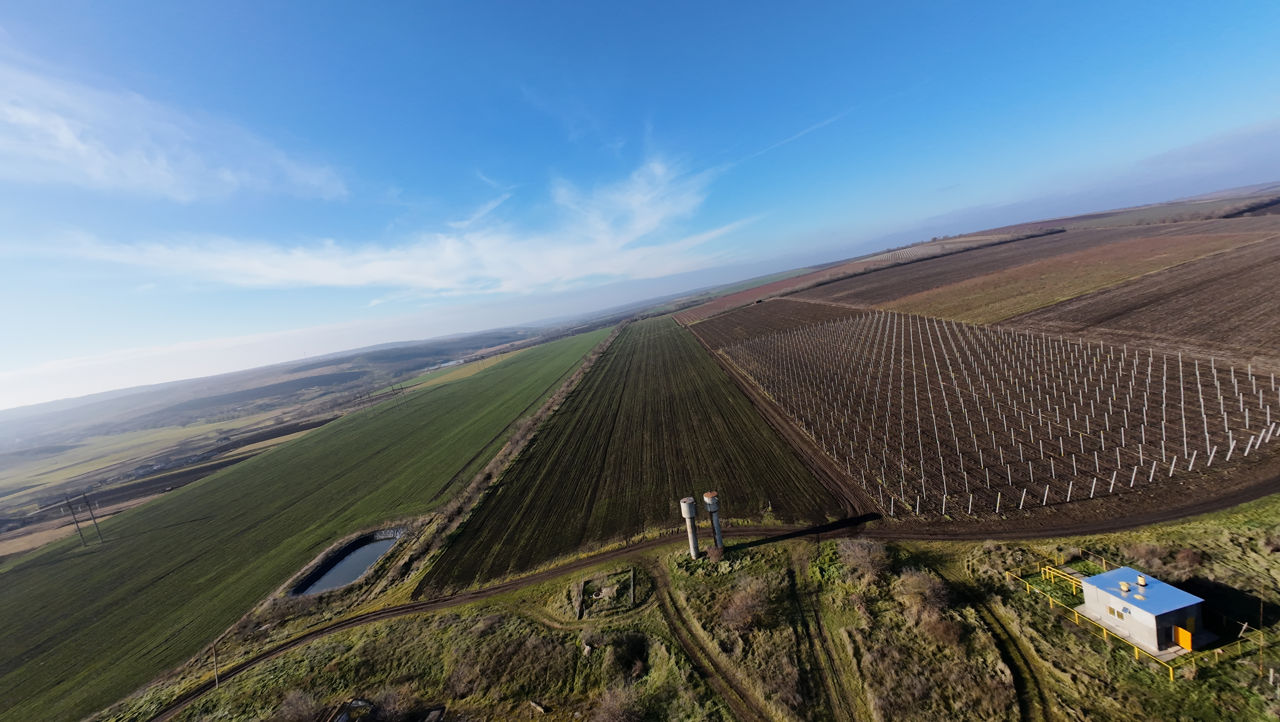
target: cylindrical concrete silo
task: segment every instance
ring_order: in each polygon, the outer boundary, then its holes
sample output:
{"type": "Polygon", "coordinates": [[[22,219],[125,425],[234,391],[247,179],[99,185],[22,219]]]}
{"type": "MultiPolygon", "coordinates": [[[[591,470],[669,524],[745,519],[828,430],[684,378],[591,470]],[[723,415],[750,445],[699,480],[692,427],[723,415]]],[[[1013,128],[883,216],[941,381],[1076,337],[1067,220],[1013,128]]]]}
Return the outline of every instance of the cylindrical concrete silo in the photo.
{"type": "Polygon", "coordinates": [[[696,500],[692,497],[686,497],[681,500],[681,512],[686,522],[688,537],[690,555],[692,559],[698,559],[698,551],[695,522],[696,514],[696,500]]]}
{"type": "Polygon", "coordinates": [[[718,495],[716,491],[709,491],[703,494],[703,499],[707,509],[710,514],[716,547],[723,548],[723,543],[719,515],[719,508],[718,495]]]}

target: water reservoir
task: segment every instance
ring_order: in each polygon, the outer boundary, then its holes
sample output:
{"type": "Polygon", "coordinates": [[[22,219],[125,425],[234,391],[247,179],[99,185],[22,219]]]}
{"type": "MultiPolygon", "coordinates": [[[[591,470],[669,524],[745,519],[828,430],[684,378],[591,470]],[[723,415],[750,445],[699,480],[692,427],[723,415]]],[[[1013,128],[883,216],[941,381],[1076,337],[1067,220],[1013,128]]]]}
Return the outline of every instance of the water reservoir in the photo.
{"type": "Polygon", "coordinates": [[[326,560],[311,574],[300,582],[292,592],[299,595],[315,594],[342,587],[357,580],[384,554],[398,541],[394,535],[383,538],[367,537],[355,541],[334,553],[331,558],[326,560]]]}

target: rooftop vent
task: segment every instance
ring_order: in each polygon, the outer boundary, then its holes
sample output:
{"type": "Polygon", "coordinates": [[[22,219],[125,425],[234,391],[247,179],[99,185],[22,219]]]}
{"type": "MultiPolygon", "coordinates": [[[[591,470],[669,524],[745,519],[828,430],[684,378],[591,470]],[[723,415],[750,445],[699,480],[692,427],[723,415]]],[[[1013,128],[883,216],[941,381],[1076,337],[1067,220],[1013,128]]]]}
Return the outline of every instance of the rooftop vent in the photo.
{"type": "Polygon", "coordinates": [[[1137,585],[1146,587],[1147,583],[1146,577],[1143,575],[1138,575],[1137,580],[1137,585]]]}
{"type": "Polygon", "coordinates": [[[1119,584],[1119,585],[1122,592],[1127,593],[1130,591],[1130,586],[1128,582],[1122,581],[1119,584]]]}

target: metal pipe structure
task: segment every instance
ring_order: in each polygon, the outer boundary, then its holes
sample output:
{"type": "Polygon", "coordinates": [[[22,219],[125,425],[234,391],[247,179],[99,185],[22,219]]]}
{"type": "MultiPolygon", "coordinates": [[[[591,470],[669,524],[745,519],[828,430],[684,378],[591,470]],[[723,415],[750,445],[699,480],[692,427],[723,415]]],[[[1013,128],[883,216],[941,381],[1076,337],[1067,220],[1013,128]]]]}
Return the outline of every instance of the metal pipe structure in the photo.
{"type": "Polygon", "coordinates": [[[719,508],[718,495],[716,491],[709,491],[703,494],[704,503],[710,515],[714,534],[715,546],[719,548],[723,548],[723,543],[719,515],[719,508]]]}
{"type": "Polygon", "coordinates": [[[681,512],[686,522],[689,545],[689,550],[691,558],[696,560],[699,555],[696,534],[695,520],[697,511],[695,499],[692,497],[686,497],[681,500],[681,512]]]}

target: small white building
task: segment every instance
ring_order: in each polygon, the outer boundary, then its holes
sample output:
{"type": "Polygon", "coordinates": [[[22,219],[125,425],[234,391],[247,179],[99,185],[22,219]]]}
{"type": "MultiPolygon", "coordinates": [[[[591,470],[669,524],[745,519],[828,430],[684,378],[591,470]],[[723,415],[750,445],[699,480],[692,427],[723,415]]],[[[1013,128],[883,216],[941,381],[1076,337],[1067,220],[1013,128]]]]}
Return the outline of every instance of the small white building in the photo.
{"type": "Polygon", "coordinates": [[[1204,638],[1201,607],[1203,600],[1178,588],[1142,574],[1129,567],[1121,567],[1083,580],[1084,603],[1079,611],[1104,625],[1108,630],[1153,654],[1172,648],[1192,650],[1195,638],[1204,638]]]}

